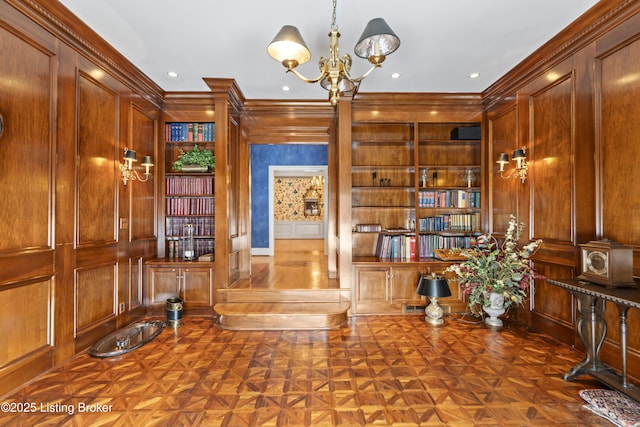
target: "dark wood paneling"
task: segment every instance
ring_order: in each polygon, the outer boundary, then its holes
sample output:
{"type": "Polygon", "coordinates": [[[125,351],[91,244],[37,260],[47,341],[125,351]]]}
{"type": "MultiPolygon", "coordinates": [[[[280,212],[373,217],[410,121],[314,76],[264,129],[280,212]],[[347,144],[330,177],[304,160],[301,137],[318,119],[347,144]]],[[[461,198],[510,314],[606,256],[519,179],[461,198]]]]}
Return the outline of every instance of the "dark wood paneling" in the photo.
{"type": "Polygon", "coordinates": [[[3,51],[0,63],[0,112],[4,118],[5,130],[0,139],[0,187],[2,191],[2,202],[0,206],[0,228],[2,235],[0,242],[0,251],[51,247],[52,227],[52,157],[53,100],[55,85],[52,72],[55,68],[56,56],[25,36],[0,27],[0,45],[3,51]]]}
{"type": "Polygon", "coordinates": [[[109,319],[115,315],[116,287],[116,270],[114,265],[107,265],[89,269],[76,270],[76,332],[79,332],[94,325],[109,319]]]}
{"type": "Polygon", "coordinates": [[[0,319],[0,328],[4,344],[0,347],[0,367],[5,366],[31,353],[53,345],[53,329],[51,313],[53,306],[53,287],[51,279],[46,279],[10,287],[4,287],[0,294],[0,299],[4,302],[2,306],[2,315],[0,319]]]}
{"type": "Polygon", "coordinates": [[[529,177],[532,188],[532,236],[546,240],[567,243],[573,242],[573,225],[572,221],[573,205],[572,189],[573,163],[572,151],[573,77],[570,73],[559,78],[530,96],[530,146],[527,152],[527,159],[530,165],[529,177]]]}
{"type": "MultiPolygon", "coordinates": [[[[155,208],[154,187],[158,166],[154,166],[151,170],[152,174],[147,182],[130,182],[132,194],[130,230],[131,240],[135,240],[149,238],[155,238],[154,214],[155,208]]],[[[134,105],[132,109],[132,141],[131,148],[137,151],[139,165],[144,155],[150,155],[154,158],[154,162],[157,162],[155,154],[156,129],[158,125],[156,117],[152,116],[141,110],[134,105]]],[[[139,170],[140,176],[144,178],[143,170],[139,170]]]]}
{"type": "Polygon", "coordinates": [[[640,40],[636,40],[631,43],[624,45],[599,60],[601,90],[598,110],[600,118],[600,129],[598,143],[598,157],[600,186],[601,220],[599,236],[609,238],[626,244],[640,245],[640,223],[637,219],[637,214],[640,210],[640,154],[638,143],[640,132],[640,91],[640,40]]]}
{"type": "MultiPolygon", "coordinates": [[[[497,234],[504,233],[510,219],[510,214],[517,215],[518,187],[522,184],[519,180],[511,178],[503,178],[499,172],[499,166],[496,161],[500,153],[505,152],[511,157],[514,149],[518,148],[517,121],[517,110],[513,104],[509,108],[488,118],[489,128],[489,144],[488,167],[491,192],[490,199],[491,222],[489,231],[497,234]]],[[[508,172],[512,170],[512,165],[506,165],[506,171],[503,175],[509,177],[508,172]]]]}
{"type": "Polygon", "coordinates": [[[118,94],[110,88],[81,71],[78,76],[78,94],[79,98],[77,148],[78,157],[77,196],[77,245],[115,242],[116,220],[114,213],[116,204],[115,171],[115,163],[114,159],[118,127],[118,94]]]}

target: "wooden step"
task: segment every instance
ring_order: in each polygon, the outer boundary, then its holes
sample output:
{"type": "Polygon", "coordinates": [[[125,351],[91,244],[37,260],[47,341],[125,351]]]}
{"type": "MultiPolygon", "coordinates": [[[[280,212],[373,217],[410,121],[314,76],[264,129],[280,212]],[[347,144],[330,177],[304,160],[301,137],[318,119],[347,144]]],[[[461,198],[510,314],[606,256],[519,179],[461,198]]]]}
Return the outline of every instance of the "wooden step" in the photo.
{"type": "Polygon", "coordinates": [[[347,322],[350,305],[349,301],[342,299],[340,292],[320,292],[316,290],[263,290],[259,291],[251,290],[236,290],[232,292],[223,292],[214,307],[214,311],[217,315],[217,323],[221,328],[235,330],[296,330],[335,329],[347,322]]]}
{"type": "Polygon", "coordinates": [[[346,293],[349,290],[339,289],[242,289],[220,289],[216,291],[215,302],[233,302],[237,303],[244,302],[246,303],[255,302],[337,302],[349,300],[346,293]]]}

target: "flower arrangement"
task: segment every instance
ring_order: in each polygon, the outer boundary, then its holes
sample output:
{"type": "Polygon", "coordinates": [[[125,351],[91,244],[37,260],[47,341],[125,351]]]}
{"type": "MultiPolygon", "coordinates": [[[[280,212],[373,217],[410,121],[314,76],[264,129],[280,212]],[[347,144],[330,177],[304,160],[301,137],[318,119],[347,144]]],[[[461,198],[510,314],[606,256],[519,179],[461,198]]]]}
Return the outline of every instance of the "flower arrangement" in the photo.
{"type": "Polygon", "coordinates": [[[483,314],[482,306],[489,306],[489,293],[497,293],[503,296],[505,309],[513,305],[522,304],[529,288],[534,279],[545,279],[542,275],[536,273],[530,258],[541,245],[543,240],[536,240],[519,249],[517,243],[524,228],[524,223],[517,224],[515,216],[511,215],[505,238],[501,245],[495,237],[490,234],[485,234],[473,239],[470,248],[460,250],[461,255],[467,258],[464,262],[449,266],[445,271],[456,273],[463,293],[468,295],[470,311],[478,316],[483,314]]]}

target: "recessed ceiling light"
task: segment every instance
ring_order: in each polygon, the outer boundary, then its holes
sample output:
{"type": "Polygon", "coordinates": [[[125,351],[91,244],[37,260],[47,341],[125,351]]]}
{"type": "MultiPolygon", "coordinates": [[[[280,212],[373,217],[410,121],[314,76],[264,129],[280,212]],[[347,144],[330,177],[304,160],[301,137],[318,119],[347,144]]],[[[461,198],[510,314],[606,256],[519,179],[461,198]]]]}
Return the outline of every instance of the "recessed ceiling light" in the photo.
{"type": "Polygon", "coordinates": [[[289,91],[290,89],[290,87],[285,85],[285,86],[282,87],[282,90],[285,91],[289,91]]]}
{"type": "Polygon", "coordinates": [[[173,71],[169,71],[168,73],[167,71],[167,75],[173,78],[174,78],[178,77],[178,73],[177,73],[173,71]]]}
{"type": "Polygon", "coordinates": [[[397,72],[395,72],[390,75],[392,79],[396,79],[400,78],[401,74],[397,72]]]}
{"type": "Polygon", "coordinates": [[[472,79],[474,79],[480,76],[480,74],[476,72],[474,73],[469,74],[469,78],[472,79]]]}

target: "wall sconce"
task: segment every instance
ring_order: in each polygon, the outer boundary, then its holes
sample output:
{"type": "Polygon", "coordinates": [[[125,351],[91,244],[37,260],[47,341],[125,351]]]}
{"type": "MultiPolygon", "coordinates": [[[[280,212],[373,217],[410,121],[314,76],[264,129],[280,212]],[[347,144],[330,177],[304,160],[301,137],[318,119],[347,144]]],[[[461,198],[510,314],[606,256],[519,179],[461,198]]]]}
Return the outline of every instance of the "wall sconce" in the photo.
{"type": "Polygon", "coordinates": [[[144,178],[141,178],[137,171],[133,167],[133,163],[137,161],[137,152],[129,149],[125,147],[124,150],[123,163],[120,167],[122,174],[123,183],[126,186],[129,181],[137,180],[141,182],[146,182],[149,178],[151,174],[150,171],[150,167],[154,166],[151,156],[144,156],[142,160],[141,165],[145,167],[144,178]]]}
{"type": "Polygon", "coordinates": [[[451,292],[445,276],[438,276],[434,273],[431,274],[421,275],[418,283],[417,292],[420,295],[426,296],[431,299],[431,303],[425,309],[425,320],[433,325],[441,325],[444,323],[443,318],[444,310],[438,305],[437,298],[451,296],[451,292]]]}
{"type": "Polygon", "coordinates": [[[523,184],[525,182],[528,169],[528,163],[526,160],[525,149],[524,147],[521,149],[516,149],[513,153],[512,160],[516,161],[516,167],[505,175],[505,165],[509,163],[509,156],[505,153],[501,153],[496,163],[500,164],[499,170],[501,177],[506,179],[511,178],[519,178],[523,184]]]}

